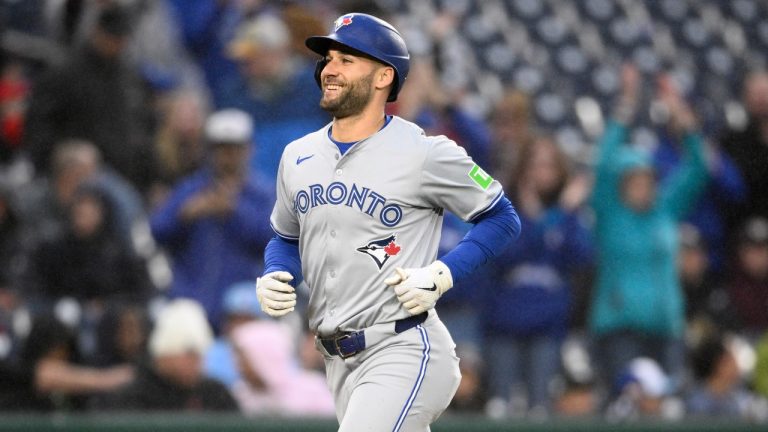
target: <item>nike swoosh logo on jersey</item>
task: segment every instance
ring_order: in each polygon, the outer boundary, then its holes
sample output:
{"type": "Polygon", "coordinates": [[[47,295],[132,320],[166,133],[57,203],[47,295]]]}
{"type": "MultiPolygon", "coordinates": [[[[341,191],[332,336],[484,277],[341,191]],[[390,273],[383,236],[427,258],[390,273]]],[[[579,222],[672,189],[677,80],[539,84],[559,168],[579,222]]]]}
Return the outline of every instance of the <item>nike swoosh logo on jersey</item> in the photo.
{"type": "Polygon", "coordinates": [[[296,165],[298,165],[314,156],[314,154],[304,157],[299,156],[296,161],[296,165]]]}
{"type": "Polygon", "coordinates": [[[436,284],[432,284],[434,285],[430,288],[424,287],[419,287],[419,289],[420,289],[428,291],[436,291],[437,287],[436,288],[436,284]]]}

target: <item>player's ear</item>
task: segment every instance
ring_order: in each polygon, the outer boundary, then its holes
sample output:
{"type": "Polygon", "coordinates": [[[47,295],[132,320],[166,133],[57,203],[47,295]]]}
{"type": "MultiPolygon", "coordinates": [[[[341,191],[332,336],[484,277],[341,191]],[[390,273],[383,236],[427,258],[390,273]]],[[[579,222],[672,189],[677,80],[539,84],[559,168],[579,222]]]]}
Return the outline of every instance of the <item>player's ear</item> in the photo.
{"type": "Polygon", "coordinates": [[[381,66],[377,71],[375,75],[375,85],[377,89],[383,89],[388,87],[393,84],[395,76],[395,72],[393,68],[389,66],[381,66]]]}

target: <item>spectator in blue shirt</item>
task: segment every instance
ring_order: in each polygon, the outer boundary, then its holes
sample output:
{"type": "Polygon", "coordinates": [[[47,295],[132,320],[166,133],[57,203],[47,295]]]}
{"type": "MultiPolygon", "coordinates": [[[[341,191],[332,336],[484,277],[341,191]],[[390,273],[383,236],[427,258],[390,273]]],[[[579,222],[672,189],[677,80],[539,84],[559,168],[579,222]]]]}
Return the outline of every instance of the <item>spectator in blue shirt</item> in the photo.
{"type": "Polygon", "coordinates": [[[247,164],[252,134],[252,120],[246,113],[236,110],[222,110],[211,115],[207,121],[205,131],[209,147],[208,162],[206,166],[180,183],[171,193],[167,201],[158,208],[151,217],[151,229],[155,238],[168,252],[172,260],[173,282],[169,293],[171,297],[189,297],[202,303],[214,328],[219,329],[222,317],[221,306],[224,290],[235,282],[253,279],[260,273],[259,265],[264,247],[272,235],[268,220],[272,205],[272,196],[269,185],[251,173],[247,164]]]}
{"type": "Polygon", "coordinates": [[[226,78],[237,74],[237,64],[226,55],[226,46],[234,37],[237,26],[252,12],[243,6],[241,2],[210,0],[167,0],[175,20],[179,27],[181,39],[186,49],[202,71],[206,83],[211,92],[212,100],[217,101],[221,92],[221,81],[226,78]]]}
{"type": "MultiPolygon", "coordinates": [[[[710,177],[706,189],[701,198],[696,201],[693,209],[685,219],[697,228],[708,248],[709,260],[714,274],[721,275],[724,269],[727,238],[725,212],[730,208],[742,205],[747,198],[747,188],[740,170],[729,155],[716,146],[712,146],[707,153],[707,166],[710,177]]],[[[658,146],[654,153],[654,166],[660,181],[665,182],[685,161],[685,155],[681,140],[681,132],[675,125],[671,125],[662,130],[658,146]]]]}
{"type": "Polygon", "coordinates": [[[319,106],[320,92],[314,78],[314,64],[291,50],[291,36],[288,28],[279,15],[268,13],[263,13],[253,19],[242,22],[238,28],[235,38],[228,46],[228,56],[237,62],[240,73],[221,80],[221,93],[215,101],[216,107],[233,107],[248,112],[255,121],[254,138],[258,145],[258,151],[251,155],[252,168],[269,178],[275,178],[284,146],[329,122],[330,118],[319,106]]]}
{"type": "Polygon", "coordinates": [[[569,185],[569,169],[566,157],[553,140],[548,138],[539,138],[521,149],[511,185],[507,190],[513,191],[523,229],[517,242],[493,263],[493,278],[483,293],[485,298],[481,310],[481,325],[485,339],[491,396],[487,409],[492,416],[504,416],[513,385],[522,383],[531,413],[548,413],[551,408],[550,383],[559,370],[561,345],[567,331],[572,304],[571,279],[575,271],[591,264],[592,248],[590,234],[578,212],[578,201],[566,203],[565,198],[575,194],[563,192],[567,189],[580,188],[582,199],[588,193],[586,184],[579,180],[569,185]]]}

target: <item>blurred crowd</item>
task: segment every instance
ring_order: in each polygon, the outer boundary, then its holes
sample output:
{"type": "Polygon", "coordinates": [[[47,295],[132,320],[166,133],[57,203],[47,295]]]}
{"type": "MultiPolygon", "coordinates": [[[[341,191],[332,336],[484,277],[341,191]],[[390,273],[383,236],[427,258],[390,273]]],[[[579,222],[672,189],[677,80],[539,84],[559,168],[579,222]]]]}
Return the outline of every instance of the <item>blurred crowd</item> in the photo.
{"type": "MultiPolygon", "coordinates": [[[[460,74],[480,73],[449,53],[461,40],[457,2],[435,9],[428,24],[417,20],[425,11],[393,1],[145,0],[0,0],[0,411],[89,412],[111,410],[232,411],[251,416],[334,416],[334,407],[323,377],[323,361],[299,313],[276,321],[261,313],[253,285],[263,266],[263,248],[273,235],[269,223],[278,161],[285,144],[331,121],[318,105],[320,94],[313,77],[316,58],[303,46],[306,36],[325,33],[340,12],[365,12],[386,18],[402,29],[412,51],[410,76],[391,112],[416,123],[428,133],[450,136],[502,183],[522,220],[522,234],[514,246],[448,293],[436,309],[456,340],[464,378],[449,411],[508,418],[586,417],[617,421],[711,417],[768,422],[768,71],[756,67],[738,74],[743,121],[710,122],[676,77],[665,70],[649,71],[629,58],[602,78],[615,81],[615,92],[590,111],[594,138],[577,151],[538,121],[532,94],[510,83],[479,101],[460,74]],[[650,120],[654,139],[637,142],[633,127],[650,120]]],[[[446,213],[441,248],[452,249],[469,229],[466,223],[446,213]]],[[[300,285],[304,308],[308,289],[300,285]]]]}

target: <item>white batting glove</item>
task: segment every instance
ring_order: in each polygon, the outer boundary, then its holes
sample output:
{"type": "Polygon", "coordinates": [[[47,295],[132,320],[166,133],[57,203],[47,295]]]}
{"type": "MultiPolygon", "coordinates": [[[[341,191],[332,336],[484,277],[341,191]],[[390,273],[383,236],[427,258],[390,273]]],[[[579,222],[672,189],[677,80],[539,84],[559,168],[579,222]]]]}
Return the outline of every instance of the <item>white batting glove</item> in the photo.
{"type": "Polygon", "coordinates": [[[417,315],[434,307],[439,297],[454,285],[449,268],[442,262],[438,260],[426,267],[405,269],[396,268],[394,274],[383,282],[388,285],[393,287],[400,303],[412,315],[417,315]]]}
{"type": "Polygon", "coordinates": [[[262,311],[273,317],[280,317],[294,310],[296,303],[296,296],[294,287],[288,284],[293,278],[290,273],[283,271],[275,271],[264,275],[256,280],[256,289],[257,295],[262,311]]]}

